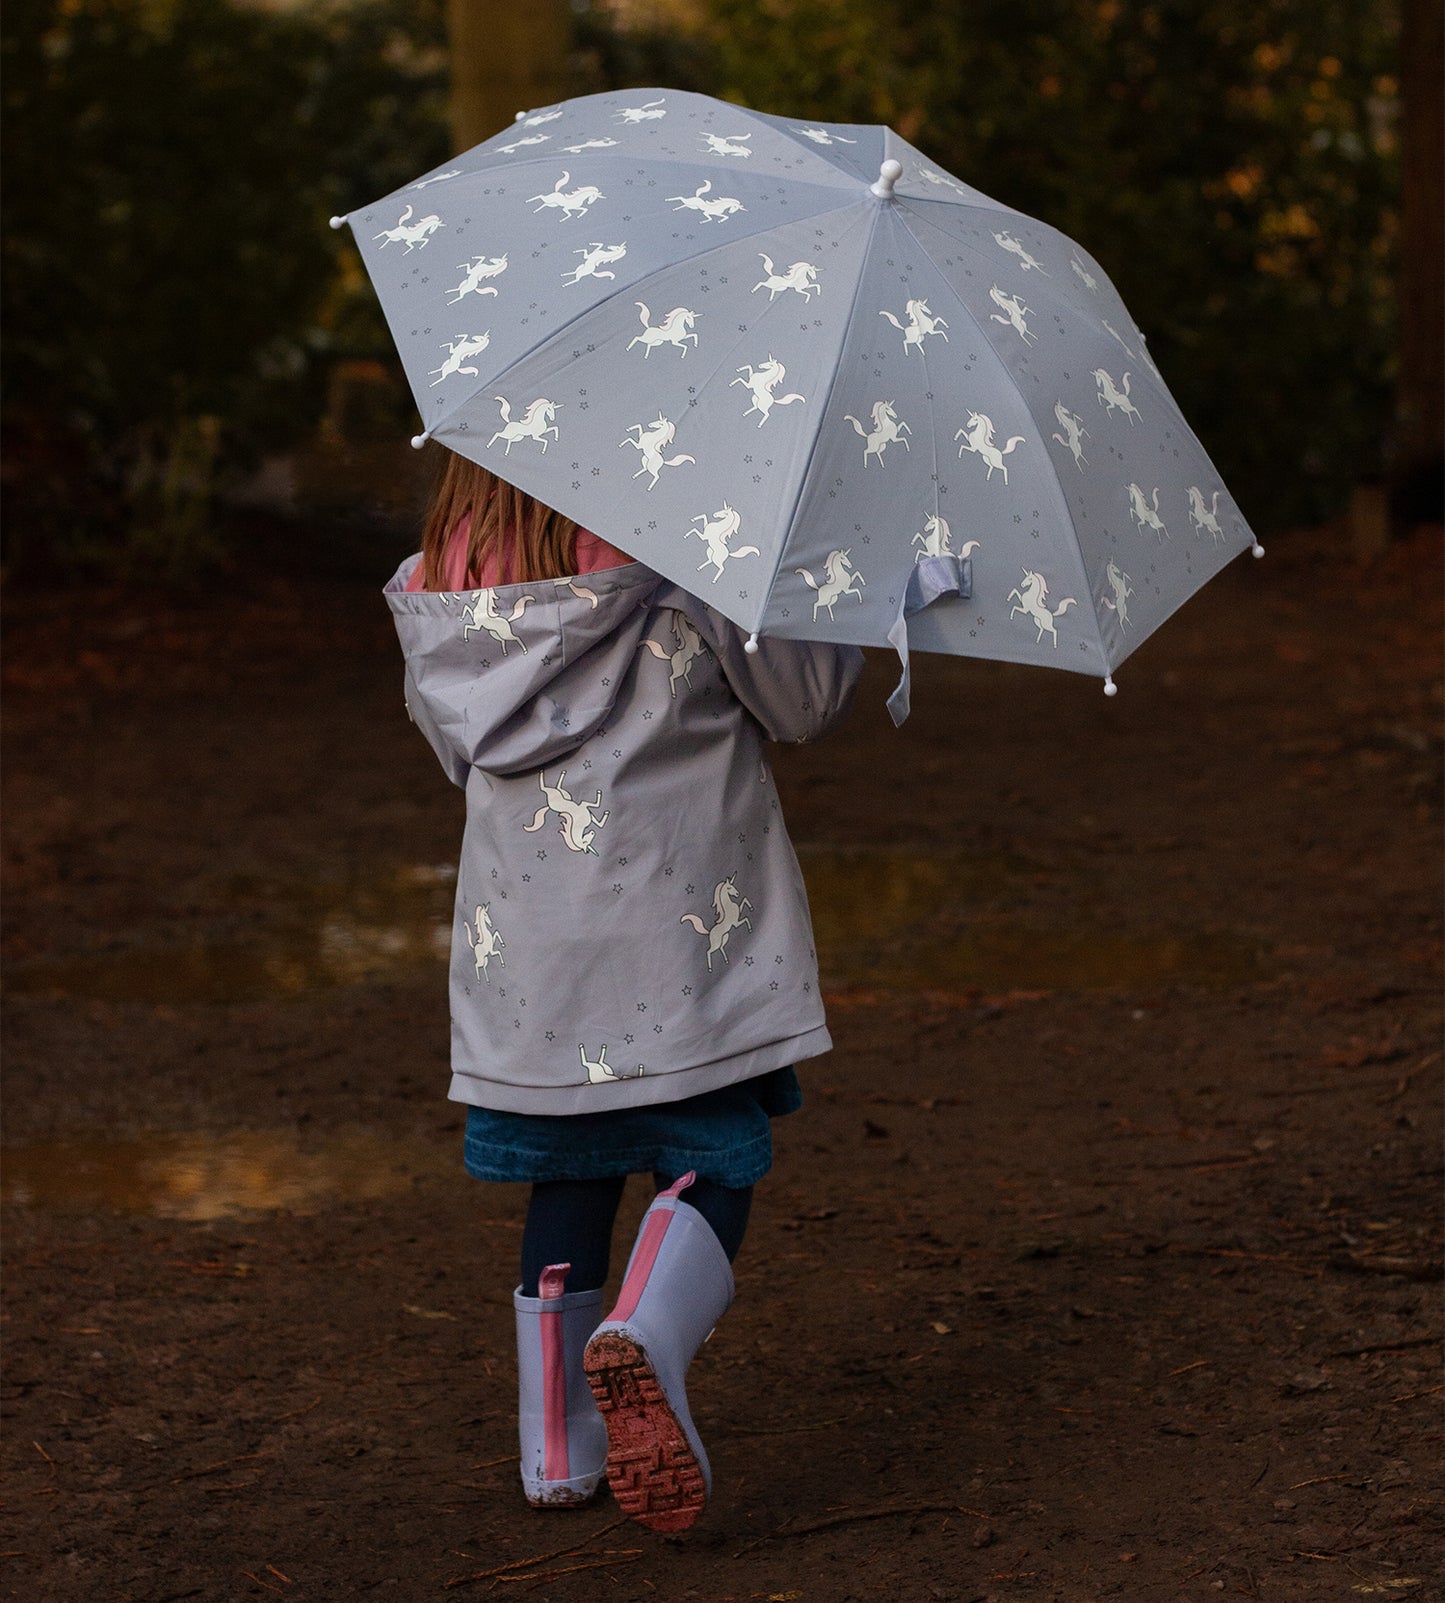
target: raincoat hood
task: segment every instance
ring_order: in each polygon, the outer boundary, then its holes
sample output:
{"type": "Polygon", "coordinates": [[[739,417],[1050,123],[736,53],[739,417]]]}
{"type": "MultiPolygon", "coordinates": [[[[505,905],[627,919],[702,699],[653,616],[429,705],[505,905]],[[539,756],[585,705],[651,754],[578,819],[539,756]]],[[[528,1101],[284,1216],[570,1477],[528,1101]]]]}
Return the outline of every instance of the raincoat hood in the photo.
{"type": "Polygon", "coordinates": [[[408,705],[415,722],[444,736],[445,746],[469,767],[501,776],[538,770],[565,758],[590,738],[612,713],[660,595],[674,586],[638,562],[581,576],[458,592],[407,592],[404,587],[421,558],[409,557],[386,588],[408,664],[408,705]],[[486,696],[476,695],[479,667],[486,675],[486,696]]]}

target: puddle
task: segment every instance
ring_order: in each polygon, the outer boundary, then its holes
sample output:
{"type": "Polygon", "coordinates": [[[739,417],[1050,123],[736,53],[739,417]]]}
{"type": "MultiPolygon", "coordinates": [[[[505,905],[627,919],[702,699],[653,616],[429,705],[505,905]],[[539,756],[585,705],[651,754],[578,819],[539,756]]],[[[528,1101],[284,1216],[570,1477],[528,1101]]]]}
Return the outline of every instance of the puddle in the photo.
{"type": "MultiPolygon", "coordinates": [[[[1025,922],[1010,914],[1035,888],[1038,866],[1020,858],[912,848],[800,848],[809,893],[823,982],[831,990],[860,986],[902,991],[1133,990],[1174,983],[1218,989],[1265,978],[1256,949],[1240,935],[1184,930],[1152,935],[1070,923],[1065,928],[1025,922]]],[[[410,865],[361,881],[281,885],[254,879],[228,881],[216,891],[218,909],[258,925],[255,935],[189,945],[144,945],[60,960],[9,965],[6,984],[13,994],[156,1004],[239,1003],[296,995],[321,988],[380,983],[444,968],[451,938],[454,870],[450,865],[410,865]]]]}
{"type": "Polygon", "coordinates": [[[233,878],[216,889],[218,905],[234,914],[254,910],[265,926],[256,936],[190,944],[153,944],[100,952],[88,957],[7,965],[6,984],[10,994],[161,1004],[248,1002],[330,987],[372,983],[445,963],[449,952],[455,873],[451,865],[411,865],[359,882],[317,881],[288,887],[253,878],[233,878]]]}
{"type": "Polygon", "coordinates": [[[1185,930],[1156,935],[1088,927],[1072,920],[1066,929],[1027,924],[1009,916],[1008,909],[1035,880],[1038,866],[1016,858],[896,849],[812,849],[799,852],[808,889],[823,985],[829,990],[862,987],[911,992],[961,990],[993,993],[1021,990],[1129,991],[1170,984],[1226,989],[1265,977],[1255,945],[1237,934],[1185,930]]]}
{"type": "Polygon", "coordinates": [[[223,1135],[157,1134],[129,1140],[42,1144],[4,1149],[0,1178],[0,1199],[57,1211],[111,1210],[189,1221],[213,1220],[245,1212],[284,1209],[305,1213],[339,1202],[373,1200],[409,1190],[416,1176],[456,1171],[459,1153],[414,1139],[402,1140],[359,1127],[341,1127],[314,1147],[293,1130],[243,1131],[223,1135]]]}

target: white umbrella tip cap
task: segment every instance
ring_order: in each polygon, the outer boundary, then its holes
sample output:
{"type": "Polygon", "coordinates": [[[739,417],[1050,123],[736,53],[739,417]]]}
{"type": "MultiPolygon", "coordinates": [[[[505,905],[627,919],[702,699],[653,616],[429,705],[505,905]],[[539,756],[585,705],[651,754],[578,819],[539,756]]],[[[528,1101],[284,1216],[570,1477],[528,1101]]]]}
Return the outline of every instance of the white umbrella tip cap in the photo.
{"type": "Polygon", "coordinates": [[[1265,555],[1265,548],[1256,541],[1251,548],[1252,557],[1261,558],[1265,555]]]}
{"type": "Polygon", "coordinates": [[[891,198],[895,185],[903,173],[902,164],[894,159],[884,160],[880,167],[879,179],[870,188],[872,193],[880,198],[891,198]]]}
{"type": "Polygon", "coordinates": [[[1117,695],[1118,688],[1111,675],[1106,675],[1103,687],[1104,693],[1108,698],[1117,695]]]}
{"type": "Polygon", "coordinates": [[[413,449],[420,450],[427,442],[429,438],[429,433],[421,433],[411,437],[410,444],[413,449]]]}
{"type": "Polygon", "coordinates": [[[752,632],[744,644],[744,651],[750,655],[756,654],[758,650],[758,637],[756,632],[752,632]]]}
{"type": "Polygon", "coordinates": [[[338,230],[345,226],[348,218],[344,215],[334,215],[329,218],[329,225],[331,229],[338,230]]]}

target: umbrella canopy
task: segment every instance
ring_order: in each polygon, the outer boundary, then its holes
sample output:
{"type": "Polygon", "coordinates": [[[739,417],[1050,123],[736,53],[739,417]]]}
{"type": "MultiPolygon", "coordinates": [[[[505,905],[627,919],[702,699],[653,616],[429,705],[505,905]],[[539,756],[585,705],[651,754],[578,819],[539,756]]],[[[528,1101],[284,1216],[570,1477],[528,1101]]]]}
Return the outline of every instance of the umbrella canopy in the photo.
{"type": "Polygon", "coordinates": [[[424,434],[495,471],[702,597],[750,632],[915,648],[1062,667],[1104,678],[1200,585],[1255,540],[1155,368],[1142,335],[1097,261],[1056,229],[1002,205],[941,170],[890,129],[768,116],[694,94],[658,89],[586,96],[519,118],[516,126],[347,218],[395,338],[424,423],[424,434]]]}

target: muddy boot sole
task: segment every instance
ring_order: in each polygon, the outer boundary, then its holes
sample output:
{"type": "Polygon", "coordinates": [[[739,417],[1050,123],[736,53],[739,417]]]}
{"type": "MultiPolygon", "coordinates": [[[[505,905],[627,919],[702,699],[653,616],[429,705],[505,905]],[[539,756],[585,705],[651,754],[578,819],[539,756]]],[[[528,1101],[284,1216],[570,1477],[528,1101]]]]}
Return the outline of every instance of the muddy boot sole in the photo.
{"type": "Polygon", "coordinates": [[[692,1526],[706,1504],[706,1487],[701,1467],[642,1347],[622,1333],[610,1332],[594,1337],[586,1351],[583,1367],[608,1434],[607,1474],[613,1497],[626,1515],[650,1530],[673,1533],[692,1526]]]}

